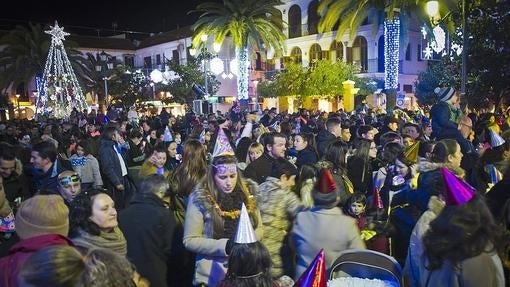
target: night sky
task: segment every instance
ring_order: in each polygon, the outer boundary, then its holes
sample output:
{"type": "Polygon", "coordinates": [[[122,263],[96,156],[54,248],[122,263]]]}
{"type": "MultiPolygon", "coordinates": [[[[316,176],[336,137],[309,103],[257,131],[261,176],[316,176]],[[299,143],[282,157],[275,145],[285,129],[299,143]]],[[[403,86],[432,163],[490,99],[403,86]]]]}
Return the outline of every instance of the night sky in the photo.
{"type": "MultiPolygon", "coordinates": [[[[0,11],[0,30],[8,30],[17,24],[23,24],[29,21],[44,24],[51,24],[56,20],[68,31],[81,34],[97,34],[97,29],[112,30],[116,22],[116,31],[128,31],[150,33],[164,32],[193,23],[198,16],[197,12],[188,16],[188,11],[193,10],[199,3],[206,2],[205,0],[126,0],[122,1],[116,0],[63,1],[32,1],[15,0],[2,2],[3,7],[0,11]]],[[[212,0],[216,2],[221,0],[212,0]]]]}

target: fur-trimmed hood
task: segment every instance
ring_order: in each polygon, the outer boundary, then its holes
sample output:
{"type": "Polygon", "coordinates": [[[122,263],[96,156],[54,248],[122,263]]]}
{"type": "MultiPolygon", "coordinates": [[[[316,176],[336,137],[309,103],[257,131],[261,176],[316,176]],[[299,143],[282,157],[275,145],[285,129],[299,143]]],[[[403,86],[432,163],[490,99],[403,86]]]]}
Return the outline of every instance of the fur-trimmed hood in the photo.
{"type": "Polygon", "coordinates": [[[417,171],[420,173],[428,172],[436,170],[443,167],[446,167],[459,177],[464,178],[465,176],[465,172],[462,168],[458,167],[454,167],[450,165],[447,163],[441,163],[425,162],[421,162],[418,164],[417,171]]]}

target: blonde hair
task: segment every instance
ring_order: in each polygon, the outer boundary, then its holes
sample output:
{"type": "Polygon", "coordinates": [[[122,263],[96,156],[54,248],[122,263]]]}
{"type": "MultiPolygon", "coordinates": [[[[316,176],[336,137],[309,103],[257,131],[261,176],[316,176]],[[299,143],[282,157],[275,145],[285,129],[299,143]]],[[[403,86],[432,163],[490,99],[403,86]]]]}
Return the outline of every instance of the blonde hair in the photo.
{"type": "Polygon", "coordinates": [[[258,152],[261,154],[263,154],[264,150],[264,146],[260,143],[259,142],[255,142],[251,144],[248,149],[246,161],[244,161],[248,164],[251,163],[250,154],[250,152],[258,152]]]}

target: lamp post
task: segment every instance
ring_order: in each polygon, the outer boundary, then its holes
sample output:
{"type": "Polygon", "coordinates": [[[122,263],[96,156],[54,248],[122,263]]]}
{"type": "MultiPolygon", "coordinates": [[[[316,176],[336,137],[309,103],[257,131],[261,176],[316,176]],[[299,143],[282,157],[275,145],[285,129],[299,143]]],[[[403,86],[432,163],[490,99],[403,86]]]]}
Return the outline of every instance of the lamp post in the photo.
{"type": "Polygon", "coordinates": [[[106,53],[104,51],[98,55],[98,62],[95,67],[96,71],[101,73],[101,78],[104,82],[104,86],[105,96],[104,103],[105,107],[108,107],[109,102],[108,97],[108,72],[112,70],[113,68],[113,64],[110,60],[110,56],[106,53]]]}
{"type": "Polygon", "coordinates": [[[15,95],[17,99],[17,105],[18,119],[22,118],[21,117],[20,111],[20,107],[19,102],[20,94],[17,94],[15,95]]]}
{"type": "MultiPolygon", "coordinates": [[[[461,69],[461,96],[464,96],[466,92],[467,72],[467,51],[468,39],[467,35],[468,31],[467,32],[466,1],[462,0],[461,3],[462,39],[461,69]]],[[[439,1],[428,1],[426,4],[425,9],[431,20],[433,25],[437,25],[441,19],[439,13],[439,1]]]]}

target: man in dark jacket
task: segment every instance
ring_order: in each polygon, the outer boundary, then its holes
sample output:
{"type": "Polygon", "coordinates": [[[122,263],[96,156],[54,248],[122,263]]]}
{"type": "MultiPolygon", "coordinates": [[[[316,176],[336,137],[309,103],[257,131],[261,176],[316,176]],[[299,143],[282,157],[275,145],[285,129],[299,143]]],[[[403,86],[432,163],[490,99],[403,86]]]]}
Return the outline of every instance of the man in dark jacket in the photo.
{"type": "Polygon", "coordinates": [[[16,206],[24,200],[31,196],[29,189],[30,184],[27,184],[27,178],[24,176],[22,164],[15,156],[15,148],[7,143],[0,143],[0,175],[2,178],[2,182],[6,197],[11,207],[16,208],[16,206]]]}
{"type": "Polygon", "coordinates": [[[341,127],[341,120],[336,117],[331,117],[326,121],[325,125],[325,129],[320,130],[316,137],[317,149],[318,154],[321,159],[327,147],[341,137],[342,130],[341,127]]]}
{"type": "Polygon", "coordinates": [[[135,188],[128,177],[127,163],[120,150],[118,143],[120,136],[117,130],[114,126],[109,126],[105,128],[102,136],[98,159],[100,164],[101,173],[103,178],[105,188],[109,190],[115,203],[115,207],[119,210],[123,209],[128,205],[135,188]]]}
{"type": "Polygon", "coordinates": [[[264,146],[264,151],[263,155],[248,165],[245,170],[245,176],[255,181],[260,184],[265,181],[267,177],[271,174],[272,167],[274,159],[279,158],[285,158],[286,144],[286,137],[282,133],[272,132],[264,136],[263,142],[264,146]]]}
{"type": "Polygon", "coordinates": [[[169,209],[165,205],[162,199],[169,187],[168,181],[164,177],[153,175],[142,181],[141,185],[140,192],[136,193],[129,207],[120,212],[119,217],[119,225],[127,241],[127,256],[134,265],[141,276],[149,280],[150,286],[159,287],[167,286],[167,264],[172,254],[172,241],[176,225],[175,220],[169,209]]]}
{"type": "Polygon", "coordinates": [[[43,141],[33,146],[31,154],[31,162],[33,165],[32,174],[35,185],[34,189],[34,193],[38,191],[44,190],[47,192],[54,192],[54,194],[58,194],[57,188],[58,186],[58,181],[57,179],[58,175],[66,169],[57,158],[57,149],[53,143],[48,141],[43,141]]]}

